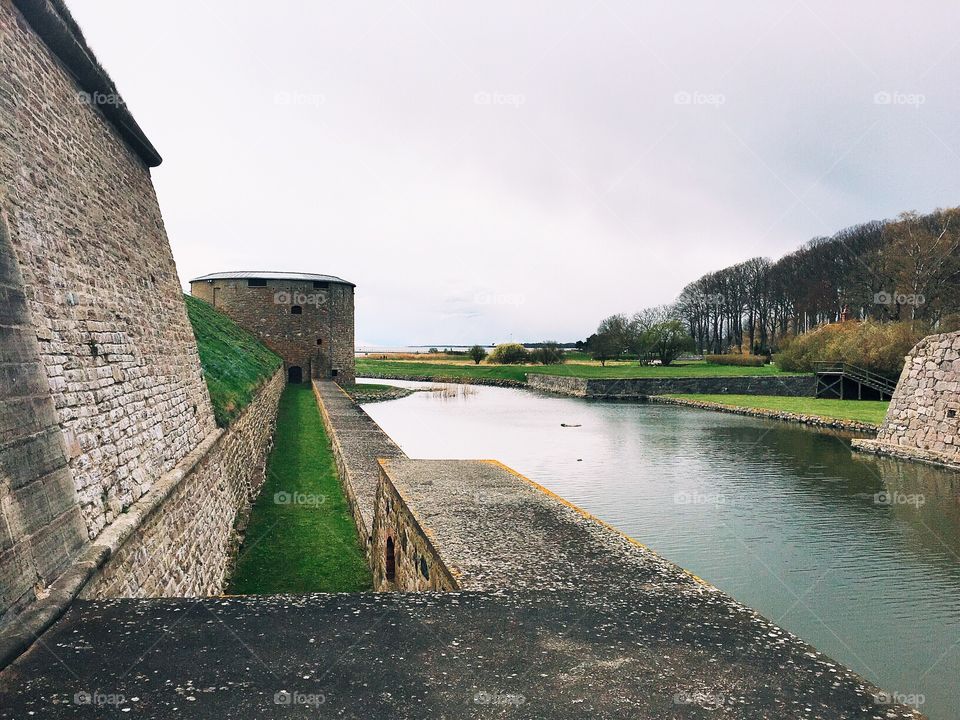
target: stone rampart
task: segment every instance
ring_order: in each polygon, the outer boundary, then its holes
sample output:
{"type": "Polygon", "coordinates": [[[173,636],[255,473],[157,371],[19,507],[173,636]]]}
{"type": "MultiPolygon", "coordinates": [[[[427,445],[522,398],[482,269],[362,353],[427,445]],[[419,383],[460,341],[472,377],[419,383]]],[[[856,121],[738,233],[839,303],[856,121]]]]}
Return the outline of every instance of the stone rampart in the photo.
{"type": "Polygon", "coordinates": [[[87,536],[92,540],[139,501],[163,474],[172,470],[215,429],[214,417],[147,161],[129,142],[129,127],[111,121],[106,112],[116,115],[105,94],[80,84],[91,61],[82,39],[58,9],[43,0],[1,0],[0,15],[0,206],[9,227],[10,244],[22,281],[22,293],[33,329],[32,345],[52,399],[87,536]],[[49,40],[59,26],[58,41],[49,40]]]}

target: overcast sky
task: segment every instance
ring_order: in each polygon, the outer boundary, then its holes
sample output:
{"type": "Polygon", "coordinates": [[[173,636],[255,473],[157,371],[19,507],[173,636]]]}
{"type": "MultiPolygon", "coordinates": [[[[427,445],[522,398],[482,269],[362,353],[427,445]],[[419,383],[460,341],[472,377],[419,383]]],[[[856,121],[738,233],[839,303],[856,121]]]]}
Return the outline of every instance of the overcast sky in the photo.
{"type": "Polygon", "coordinates": [[[165,161],[152,172],[182,281],[213,271],[262,269],[336,274],[357,284],[357,344],[459,343],[582,338],[606,315],[672,301],[683,286],[705,272],[757,255],[777,257],[807,240],[858,222],[960,204],[960,4],[948,2],[563,2],[244,2],[67,0],[92,47],[165,161]]]}

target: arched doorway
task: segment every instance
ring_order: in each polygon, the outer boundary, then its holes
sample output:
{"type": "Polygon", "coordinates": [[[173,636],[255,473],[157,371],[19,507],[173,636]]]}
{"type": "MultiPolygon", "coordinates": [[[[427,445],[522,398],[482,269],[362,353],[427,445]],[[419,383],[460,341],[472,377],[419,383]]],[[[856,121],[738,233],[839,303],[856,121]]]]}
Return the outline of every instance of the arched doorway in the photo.
{"type": "Polygon", "coordinates": [[[302,383],[303,379],[303,374],[301,366],[290,366],[288,369],[288,383],[302,383]]]}
{"type": "Polygon", "coordinates": [[[395,545],[393,539],[388,537],[386,545],[385,570],[385,574],[386,580],[391,582],[395,580],[395,545]]]}

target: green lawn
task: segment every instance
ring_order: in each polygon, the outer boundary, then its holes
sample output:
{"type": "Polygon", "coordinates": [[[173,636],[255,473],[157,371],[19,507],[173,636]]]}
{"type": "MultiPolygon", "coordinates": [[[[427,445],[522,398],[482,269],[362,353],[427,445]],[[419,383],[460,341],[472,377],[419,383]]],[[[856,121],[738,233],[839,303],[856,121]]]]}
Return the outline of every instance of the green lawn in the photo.
{"type": "Polygon", "coordinates": [[[777,366],[747,367],[713,365],[702,362],[684,362],[666,367],[642,365],[624,362],[608,363],[606,367],[591,363],[570,363],[562,365],[545,366],[525,365],[481,365],[399,360],[382,360],[371,358],[356,358],[356,371],[358,376],[375,377],[379,375],[388,375],[405,377],[424,376],[440,379],[496,378],[524,382],[528,373],[595,378],[693,377],[706,376],[729,377],[785,374],[777,366]]]}
{"type": "Polygon", "coordinates": [[[274,447],[268,462],[267,478],[255,503],[228,592],[234,594],[251,594],[366,591],[372,589],[372,581],[339,480],[329,440],[323,427],[316,401],[309,385],[287,385],[281,399],[274,447]]]}
{"type": "Polygon", "coordinates": [[[197,343],[201,364],[213,407],[217,426],[226,427],[253,398],[258,388],[272,376],[282,363],[281,358],[266,347],[255,337],[207,303],[189,296],[184,296],[189,317],[197,343]]]}
{"type": "Polygon", "coordinates": [[[671,394],[666,397],[695,401],[712,402],[734,407],[755,408],[819,416],[829,418],[859,421],[878,425],[882,423],[889,403],[888,401],[866,401],[822,399],[799,397],[703,394],[671,394]]]}

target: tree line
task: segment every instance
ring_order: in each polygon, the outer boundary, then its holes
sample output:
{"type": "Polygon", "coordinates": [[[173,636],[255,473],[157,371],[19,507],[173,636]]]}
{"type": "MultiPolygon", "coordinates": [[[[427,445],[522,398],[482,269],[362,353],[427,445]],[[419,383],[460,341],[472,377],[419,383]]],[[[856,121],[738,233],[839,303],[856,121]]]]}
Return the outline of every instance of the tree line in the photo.
{"type": "Polygon", "coordinates": [[[674,342],[681,349],[695,349],[699,354],[734,352],[769,354],[777,351],[785,341],[820,325],[846,319],[919,322],[933,329],[956,325],[960,309],[960,208],[947,208],[926,214],[904,213],[893,221],[873,221],[849,227],[830,237],[817,237],[776,261],[759,256],[707,274],[688,284],[673,304],[646,310],[629,317],[620,314],[605,319],[586,343],[596,358],[626,352],[640,354],[657,350],[651,343],[651,328],[662,337],[665,326],[682,326],[685,343],[674,342]]]}

